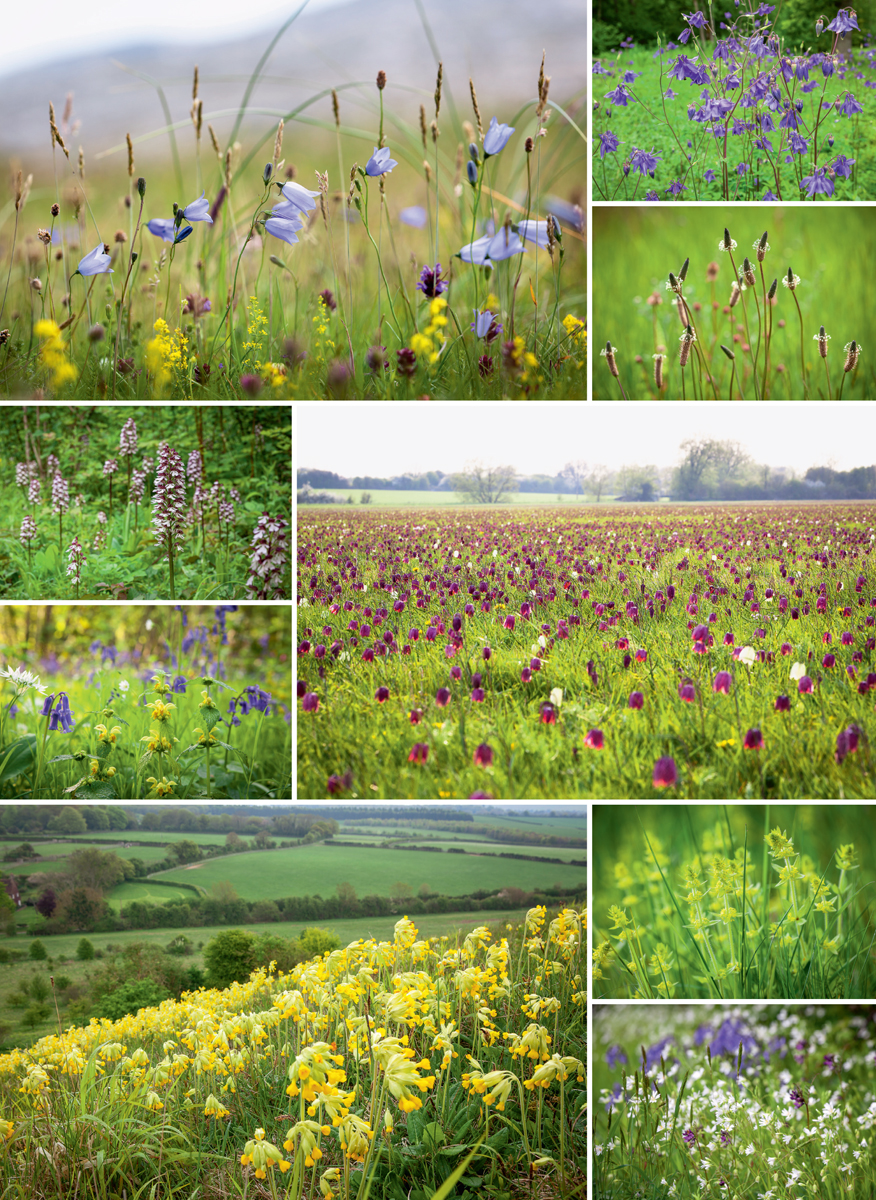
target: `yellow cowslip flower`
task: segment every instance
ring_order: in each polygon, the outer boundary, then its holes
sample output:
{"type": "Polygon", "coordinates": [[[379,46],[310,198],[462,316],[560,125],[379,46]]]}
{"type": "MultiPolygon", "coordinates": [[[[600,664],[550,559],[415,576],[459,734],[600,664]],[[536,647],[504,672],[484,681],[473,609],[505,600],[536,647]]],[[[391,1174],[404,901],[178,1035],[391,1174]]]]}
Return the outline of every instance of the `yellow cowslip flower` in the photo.
{"type": "Polygon", "coordinates": [[[10,1141],[13,1137],[14,1133],[14,1122],[4,1119],[0,1119],[0,1138],[6,1141],[10,1141]]]}
{"type": "Polygon", "coordinates": [[[572,1056],[562,1056],[555,1054],[535,1070],[531,1079],[525,1080],[523,1086],[531,1091],[537,1086],[547,1088],[555,1079],[565,1083],[574,1074],[578,1082],[583,1082],[585,1070],[584,1065],[580,1060],[572,1056]]]}
{"type": "Polygon", "coordinates": [[[334,1098],[339,1095],[337,1084],[347,1078],[344,1069],[333,1069],[329,1064],[333,1062],[340,1068],[343,1063],[343,1056],[333,1054],[330,1045],[324,1042],[317,1042],[312,1045],[304,1048],[291,1064],[288,1070],[290,1084],[286,1090],[290,1096],[297,1097],[300,1093],[306,1103],[311,1104],[321,1095],[334,1098]]]}
{"type": "Polygon", "coordinates": [[[208,1096],[205,1103],[204,1112],[204,1116],[211,1116],[217,1119],[222,1119],[229,1116],[229,1110],[225,1108],[215,1096],[211,1092],[208,1096]]]}
{"type": "Polygon", "coordinates": [[[319,1134],[328,1135],[331,1127],[322,1125],[312,1120],[304,1120],[296,1123],[290,1130],[287,1138],[283,1144],[283,1148],[292,1154],[296,1153],[296,1143],[305,1156],[304,1161],[305,1166],[311,1168],[324,1155],[316,1140],[319,1134]]]}
{"type": "Polygon", "coordinates": [[[330,1168],[324,1172],[320,1178],[319,1185],[324,1200],[336,1200],[337,1194],[332,1191],[332,1184],[337,1184],[340,1179],[341,1173],[339,1168],[330,1168]]]}
{"type": "Polygon", "coordinates": [[[368,1152],[369,1144],[374,1139],[374,1132],[367,1121],[350,1113],[341,1123],[338,1129],[338,1135],[341,1148],[348,1159],[355,1162],[363,1162],[368,1152]]]}
{"type": "Polygon", "coordinates": [[[552,1040],[547,1029],[539,1024],[530,1023],[522,1034],[506,1033],[502,1035],[510,1041],[510,1051],[512,1059],[517,1056],[526,1057],[532,1060],[546,1061],[550,1056],[548,1048],[552,1040]]]}
{"type": "Polygon", "coordinates": [[[480,1096],[485,1106],[496,1105],[496,1111],[504,1111],[505,1105],[512,1088],[517,1081],[517,1077],[511,1071],[495,1070],[484,1073],[478,1061],[468,1056],[473,1069],[462,1074],[462,1085],[465,1090],[469,1088],[480,1096]]]}
{"type": "Polygon", "coordinates": [[[255,1178],[264,1180],[267,1176],[267,1170],[277,1166],[284,1173],[289,1170],[291,1163],[284,1159],[279,1149],[272,1143],[265,1140],[265,1131],[261,1128],[257,1128],[254,1133],[254,1138],[246,1143],[240,1161],[242,1166],[252,1165],[255,1169],[255,1178]]]}
{"type": "Polygon", "coordinates": [[[425,1059],[415,1065],[410,1060],[414,1052],[408,1050],[393,1054],[382,1063],[388,1088],[397,1101],[402,1111],[407,1113],[422,1108],[422,1101],[413,1092],[412,1087],[416,1087],[423,1092],[435,1086],[436,1079],[434,1075],[424,1077],[417,1074],[419,1069],[431,1069],[431,1062],[425,1059]]]}
{"type": "Polygon", "coordinates": [[[547,912],[546,906],[537,906],[527,911],[525,922],[527,932],[533,935],[537,933],[545,923],[547,912]]]}
{"type": "Polygon", "coordinates": [[[164,1105],[157,1093],[153,1089],[147,1092],[145,1103],[146,1108],[152,1111],[159,1111],[164,1108],[164,1105]]]}

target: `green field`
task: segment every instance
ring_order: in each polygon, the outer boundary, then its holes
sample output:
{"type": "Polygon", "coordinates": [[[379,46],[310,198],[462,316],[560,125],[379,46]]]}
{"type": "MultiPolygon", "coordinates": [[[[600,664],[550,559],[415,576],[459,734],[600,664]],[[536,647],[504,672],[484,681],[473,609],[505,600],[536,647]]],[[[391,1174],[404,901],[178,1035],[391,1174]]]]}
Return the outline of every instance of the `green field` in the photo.
{"type": "MultiPolygon", "coordinates": [[[[345,499],[351,498],[354,505],[360,505],[363,492],[371,496],[370,506],[426,508],[430,507],[465,506],[456,492],[391,489],[366,489],[334,487],[326,490],[345,499]]],[[[570,494],[558,493],[518,492],[509,495],[503,502],[521,506],[540,506],[553,504],[582,505],[586,502],[570,494]]],[[[611,497],[604,495],[601,502],[608,502],[611,497]]]]}
{"type": "MultiPolygon", "coordinates": [[[[25,876],[41,872],[50,873],[66,871],[66,859],[76,851],[97,849],[106,852],[111,852],[124,859],[140,858],[144,863],[159,862],[166,858],[167,853],[164,847],[148,846],[126,847],[122,843],[102,842],[88,842],[74,843],[70,842],[44,843],[31,841],[35,851],[40,854],[40,858],[27,863],[10,863],[2,865],[4,873],[25,876]]],[[[28,839],[22,839],[11,844],[16,845],[28,839]]],[[[172,839],[173,835],[169,835],[168,842],[172,839]]]]}
{"type": "Polygon", "coordinates": [[[436,893],[460,895],[512,885],[528,890],[560,884],[571,889],[586,886],[586,869],[539,863],[528,863],[474,856],[335,847],[318,843],[306,847],[245,854],[209,861],[192,868],[179,868],[161,873],[160,878],[190,883],[207,888],[220,881],[229,881],[246,900],[274,899],[295,895],[332,895],[338,882],[350,882],[359,895],[375,894],[386,895],[394,882],[408,882],[415,893],[424,882],[436,893]]]}
{"type": "Polygon", "coordinates": [[[118,913],[124,905],[135,901],[159,904],[178,899],[190,900],[195,898],[194,894],[185,888],[175,888],[151,884],[147,879],[127,882],[116,887],[107,895],[107,900],[111,908],[118,913]]]}
{"type": "MultiPolygon", "coordinates": [[[[225,845],[227,833],[213,833],[190,830],[161,831],[140,829],[134,830],[128,829],[123,831],[90,831],[88,837],[105,848],[107,843],[144,842],[162,843],[162,847],[172,842],[186,839],[194,841],[199,845],[225,845]]],[[[144,852],[134,851],[141,857],[145,857],[144,852]]],[[[35,849],[39,849],[39,845],[34,843],[35,849]]]]}
{"type": "MultiPolygon", "coordinates": [[[[41,976],[47,983],[50,974],[65,975],[78,987],[84,985],[101,964],[100,960],[82,963],[74,958],[82,933],[42,937],[50,961],[2,964],[3,988],[0,994],[0,1042],[27,1045],[57,1029],[56,1020],[42,1022],[32,1029],[20,1028],[24,1009],[9,1005],[9,998],[34,976],[41,976]]],[[[155,930],[143,930],[87,935],[96,952],[104,954],[113,946],[121,948],[138,942],[165,948],[176,936],[185,935],[198,949],[182,961],[188,966],[204,967],[202,947],[226,927],[206,926],[155,930]]],[[[469,914],[425,914],[416,918],[415,923],[423,938],[445,936],[455,938],[458,931],[465,933],[479,925],[490,924],[504,932],[506,925],[519,925],[525,918],[525,910],[496,911],[490,910],[469,914]]],[[[336,933],[344,946],[361,939],[391,940],[399,915],[313,922],[319,927],[336,933]]],[[[300,922],[246,924],[245,929],[257,934],[267,933],[289,939],[297,938],[307,925],[300,922]]],[[[0,938],[0,949],[27,953],[31,938],[0,938]]],[[[65,1023],[63,1004],[61,1010],[62,1027],[65,1023]]]]}
{"type": "MultiPolygon", "coordinates": [[[[522,846],[496,842],[469,840],[461,836],[453,838],[447,836],[418,840],[417,844],[440,847],[444,852],[448,849],[464,849],[467,854],[499,855],[503,853],[519,854],[528,857],[539,856],[561,859],[564,863],[586,858],[585,848],[560,848],[545,846],[522,846]]],[[[374,845],[380,845],[384,839],[381,835],[368,834],[355,836],[341,834],[334,837],[332,842],[336,845],[343,845],[347,842],[360,843],[367,841],[374,845]]],[[[395,849],[394,853],[403,853],[395,849]]]]}

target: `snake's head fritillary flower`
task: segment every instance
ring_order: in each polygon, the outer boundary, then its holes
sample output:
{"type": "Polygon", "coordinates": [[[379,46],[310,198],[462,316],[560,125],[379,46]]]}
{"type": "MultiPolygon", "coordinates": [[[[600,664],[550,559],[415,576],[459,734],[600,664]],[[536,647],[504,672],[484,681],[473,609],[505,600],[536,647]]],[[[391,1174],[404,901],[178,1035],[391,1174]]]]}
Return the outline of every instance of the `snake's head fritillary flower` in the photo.
{"type": "Polygon", "coordinates": [[[436,703],[439,707],[445,707],[450,703],[451,695],[449,689],[442,687],[437,690],[435,699],[436,703]]]}
{"type": "Polygon", "coordinates": [[[724,694],[729,694],[732,682],[732,677],[728,671],[718,671],[713,682],[713,692],[724,694]]]}
{"type": "Polygon", "coordinates": [[[604,749],[604,735],[602,731],[598,729],[592,729],[586,735],[584,739],[584,744],[589,748],[600,750],[604,749]]]}
{"type": "Polygon", "coordinates": [[[420,765],[426,762],[428,756],[429,748],[427,744],[421,743],[414,743],[408,757],[408,761],[420,765]]]}
{"type": "Polygon", "coordinates": [[[786,695],[780,695],[776,698],[775,705],[775,710],[781,712],[786,712],[790,710],[790,698],[786,695]]]}
{"type": "Polygon", "coordinates": [[[105,244],[100,244],[80,261],[77,270],[79,274],[86,277],[104,273],[113,273],[110,265],[111,257],[105,244]]]}
{"type": "Polygon", "coordinates": [[[319,699],[317,694],[311,692],[304,695],[302,699],[302,709],[306,712],[316,712],[319,707],[319,699]]]}
{"type": "Polygon", "coordinates": [[[540,710],[540,719],[541,723],[555,725],[557,715],[555,706],[548,701],[542,704],[540,710]]]}
{"type": "Polygon", "coordinates": [[[804,675],[799,679],[798,686],[798,692],[801,694],[811,694],[814,689],[814,681],[808,675],[804,675]]]}
{"type": "Polygon", "coordinates": [[[635,691],[630,694],[628,702],[628,707],[635,710],[642,710],[644,703],[644,697],[642,692],[635,691]]]}
{"type": "Polygon", "coordinates": [[[371,177],[379,177],[389,172],[398,164],[396,160],[392,160],[390,156],[390,149],[386,147],[379,148],[375,147],[373,154],[366,164],[365,173],[371,177]]]}
{"type": "Polygon", "coordinates": [[[696,691],[693,684],[682,684],[679,689],[679,695],[682,700],[687,703],[691,703],[695,701],[696,697],[696,691]]]}
{"type": "Polygon", "coordinates": [[[653,786],[657,788],[668,787],[674,787],[678,781],[678,772],[674,758],[669,756],[659,758],[655,763],[652,780],[653,786]]]}
{"type": "Polygon", "coordinates": [[[484,136],[483,147],[485,158],[498,154],[507,144],[515,129],[505,124],[499,124],[497,119],[494,115],[491,119],[489,127],[484,136]]]}
{"type": "Polygon", "coordinates": [[[747,731],[744,738],[744,748],[758,750],[762,749],[764,745],[764,740],[760,729],[754,728],[747,731]]]}
{"type": "Polygon", "coordinates": [[[488,744],[483,743],[478,745],[474,753],[473,758],[474,764],[485,767],[491,766],[493,762],[493,750],[488,744]]]}

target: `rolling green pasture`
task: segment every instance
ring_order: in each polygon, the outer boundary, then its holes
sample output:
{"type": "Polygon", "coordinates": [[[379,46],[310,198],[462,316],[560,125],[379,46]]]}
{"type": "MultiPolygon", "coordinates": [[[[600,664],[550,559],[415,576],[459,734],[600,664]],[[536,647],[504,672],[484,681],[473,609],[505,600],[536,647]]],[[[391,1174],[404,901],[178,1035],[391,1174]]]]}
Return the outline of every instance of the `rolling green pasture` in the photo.
{"type": "MultiPolygon", "coordinates": [[[[200,845],[224,845],[227,837],[226,833],[212,833],[197,831],[160,831],[139,829],[141,830],[107,831],[90,831],[88,836],[96,843],[102,843],[105,848],[107,842],[160,842],[164,845],[181,840],[191,840],[200,845]]],[[[34,843],[35,849],[39,849],[38,843],[34,843]]],[[[144,857],[144,853],[139,853],[139,857],[144,857]]]]}
{"type": "Polygon", "coordinates": [[[189,868],[179,868],[161,873],[161,878],[195,884],[207,888],[220,881],[229,881],[246,900],[271,899],[294,895],[332,895],[339,882],[350,882],[359,895],[374,894],[386,895],[394,882],[408,882],[415,892],[425,882],[436,894],[457,895],[511,885],[529,890],[558,884],[570,887],[585,886],[586,870],[543,863],[527,863],[482,857],[389,850],[333,847],[318,843],[307,847],[259,852],[257,860],[250,854],[236,855],[189,868]]]}
{"type": "MultiPolygon", "coordinates": [[[[560,848],[541,846],[523,846],[487,841],[471,841],[465,838],[424,838],[420,844],[439,847],[445,851],[451,848],[465,850],[467,854],[489,854],[498,855],[504,853],[520,854],[528,857],[539,856],[561,859],[565,862],[584,859],[586,852],[583,848],[560,848]]],[[[383,840],[379,835],[351,836],[347,839],[342,835],[333,838],[334,845],[344,845],[346,840],[353,842],[371,841],[375,845],[380,845],[383,840]]],[[[402,854],[404,851],[394,850],[393,853],[402,854]]]]}
{"type": "Polygon", "coordinates": [[[107,900],[111,908],[118,912],[125,904],[137,901],[158,904],[175,899],[191,900],[195,898],[193,893],[185,888],[174,888],[152,884],[147,880],[138,880],[126,882],[116,887],[107,895],[107,900]]]}
{"type": "Polygon", "coordinates": [[[67,858],[78,850],[95,849],[116,854],[120,858],[128,859],[139,858],[145,863],[158,862],[168,857],[164,847],[148,846],[126,847],[122,844],[106,842],[100,843],[85,842],[79,843],[32,843],[35,850],[41,857],[28,863],[15,863],[3,864],[3,873],[25,876],[37,873],[55,873],[67,870],[67,858]]]}
{"type": "MultiPolygon", "coordinates": [[[[52,962],[34,962],[30,960],[2,965],[2,983],[0,987],[0,1043],[30,1045],[39,1038],[57,1030],[57,1020],[46,1021],[32,1028],[20,1028],[24,1009],[9,1004],[9,998],[36,975],[48,982],[50,975],[65,975],[80,989],[101,965],[101,961],[79,962],[74,956],[82,934],[52,935],[41,939],[52,962]]],[[[206,927],[132,931],[87,935],[96,951],[105,953],[110,946],[124,947],[138,942],[165,947],[176,937],[183,933],[197,948],[192,955],[182,960],[186,965],[204,968],[203,946],[226,927],[206,927]]],[[[506,925],[519,925],[525,918],[525,910],[485,911],[474,914],[429,914],[416,917],[415,922],[422,938],[447,936],[453,939],[479,925],[490,924],[503,934],[506,925]]],[[[395,923],[401,918],[396,916],[362,918],[311,923],[337,934],[343,946],[360,939],[392,940],[395,923]]],[[[250,924],[244,928],[257,934],[268,933],[289,939],[298,937],[307,925],[300,922],[250,924]]],[[[0,948],[27,952],[32,940],[28,938],[0,938],[0,948]]],[[[61,1024],[65,1027],[64,1006],[60,1004],[61,1024]]]]}

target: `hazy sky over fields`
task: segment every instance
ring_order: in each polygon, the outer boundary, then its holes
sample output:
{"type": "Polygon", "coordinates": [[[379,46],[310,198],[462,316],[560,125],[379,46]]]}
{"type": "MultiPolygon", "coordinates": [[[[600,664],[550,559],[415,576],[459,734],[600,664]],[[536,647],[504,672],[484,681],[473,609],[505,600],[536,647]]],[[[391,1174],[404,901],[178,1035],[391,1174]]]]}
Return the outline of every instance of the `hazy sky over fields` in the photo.
{"type": "Polygon", "coordinates": [[[568,461],[581,460],[615,469],[628,465],[673,466],[681,459],[679,444],[687,438],[711,438],[741,442],[755,462],[794,469],[802,475],[810,466],[829,465],[841,470],[872,464],[876,455],[876,411],[869,403],[833,403],[783,404],[744,402],[704,404],[473,404],[424,402],[404,404],[297,405],[296,466],[326,469],[345,476],[368,475],[383,477],[409,472],[460,470],[470,461],[513,466],[522,474],[556,474],[568,461]]]}
{"type": "MultiPolygon", "coordinates": [[[[43,0],[36,11],[23,4],[4,6],[3,31],[0,40],[0,72],[15,70],[27,65],[87,52],[94,52],[136,42],[194,42],[225,41],[237,36],[249,36],[263,29],[277,29],[299,6],[303,0],[280,4],[275,0],[248,0],[244,6],[235,0],[151,0],[148,5],[120,3],[116,0],[89,0],[83,8],[56,0],[43,0]]],[[[306,11],[311,12],[331,7],[343,0],[309,0],[306,11]]]]}

